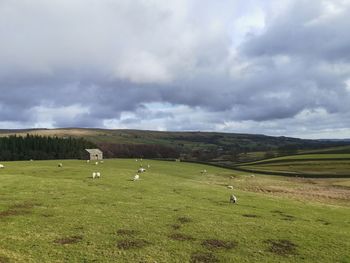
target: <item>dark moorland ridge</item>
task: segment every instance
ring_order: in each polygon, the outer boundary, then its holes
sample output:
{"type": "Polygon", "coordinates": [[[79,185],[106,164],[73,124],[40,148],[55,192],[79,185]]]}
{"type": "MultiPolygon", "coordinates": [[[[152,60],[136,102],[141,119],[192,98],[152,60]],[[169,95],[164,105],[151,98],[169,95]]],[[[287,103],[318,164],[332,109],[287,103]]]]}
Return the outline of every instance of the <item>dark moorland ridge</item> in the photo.
{"type": "Polygon", "coordinates": [[[197,161],[228,165],[245,162],[286,155],[304,153],[317,153],[321,152],[334,153],[350,153],[350,141],[328,140],[310,140],[287,137],[282,136],[278,137],[255,134],[223,133],[215,132],[171,132],[139,130],[121,130],[77,128],[61,128],[59,129],[34,129],[12,130],[0,130],[0,137],[13,135],[26,136],[27,134],[63,138],[83,138],[95,145],[103,150],[106,157],[118,157],[131,158],[135,157],[154,158],[179,158],[190,161],[197,161]]]}

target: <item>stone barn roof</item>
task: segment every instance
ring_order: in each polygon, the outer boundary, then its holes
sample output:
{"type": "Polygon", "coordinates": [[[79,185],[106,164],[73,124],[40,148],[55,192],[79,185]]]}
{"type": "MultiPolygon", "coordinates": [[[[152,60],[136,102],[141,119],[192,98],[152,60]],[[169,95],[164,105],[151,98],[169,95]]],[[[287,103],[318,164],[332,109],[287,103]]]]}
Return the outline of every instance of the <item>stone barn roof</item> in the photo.
{"type": "Polygon", "coordinates": [[[89,154],[93,155],[102,154],[102,151],[98,149],[85,149],[89,154]]]}

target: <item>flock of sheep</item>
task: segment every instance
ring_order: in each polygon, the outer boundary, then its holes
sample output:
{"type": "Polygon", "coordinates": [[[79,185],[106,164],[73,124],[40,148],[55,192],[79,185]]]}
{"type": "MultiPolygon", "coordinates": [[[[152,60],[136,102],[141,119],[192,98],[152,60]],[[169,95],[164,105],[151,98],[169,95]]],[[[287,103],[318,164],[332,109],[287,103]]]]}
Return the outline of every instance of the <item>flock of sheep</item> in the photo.
{"type": "MultiPolygon", "coordinates": [[[[147,171],[146,170],[143,166],[142,161],[143,160],[141,157],[140,161],[141,163],[139,168],[133,179],[133,181],[136,181],[140,179],[140,177],[139,173],[143,173],[147,171]]],[[[148,163],[147,166],[148,170],[151,167],[148,163]]],[[[134,161],[138,162],[139,160],[137,159],[134,161]]]]}
{"type": "MultiPolygon", "coordinates": [[[[140,160],[141,163],[139,168],[133,178],[133,181],[137,181],[140,179],[140,175],[139,174],[146,172],[146,170],[143,166],[142,161],[142,157],[140,160]]],[[[230,197],[230,203],[234,203],[233,204],[237,203],[237,197],[233,194],[231,194],[230,197]]],[[[99,172],[92,172],[92,179],[99,178],[101,177],[101,173],[99,172]]],[[[207,174],[207,170],[205,169],[200,171],[201,174],[207,174]]],[[[94,164],[97,165],[100,163],[103,163],[103,160],[102,160],[94,162],[96,163],[94,164]]],[[[231,190],[233,190],[233,186],[229,185],[226,187],[231,190]]],[[[0,169],[2,169],[6,167],[2,164],[0,164],[0,169]]],[[[58,167],[63,167],[63,164],[59,162],[58,167]]],[[[150,164],[147,164],[147,168],[149,169],[151,167],[150,164]]],[[[90,160],[87,160],[87,163],[90,163],[90,160]]],[[[137,159],[134,161],[138,162],[139,160],[137,159]]],[[[254,175],[251,175],[251,177],[254,177],[254,175]]],[[[231,179],[233,178],[231,175],[231,179]]]]}

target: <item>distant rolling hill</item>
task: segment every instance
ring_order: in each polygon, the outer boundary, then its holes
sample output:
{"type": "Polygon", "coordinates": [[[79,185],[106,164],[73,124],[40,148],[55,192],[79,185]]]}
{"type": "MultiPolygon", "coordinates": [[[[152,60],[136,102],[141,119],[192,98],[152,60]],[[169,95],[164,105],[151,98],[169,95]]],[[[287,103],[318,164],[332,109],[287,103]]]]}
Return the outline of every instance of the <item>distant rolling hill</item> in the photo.
{"type": "Polygon", "coordinates": [[[13,130],[0,130],[0,136],[8,136],[12,135],[23,136],[27,134],[34,134],[44,136],[71,137],[83,137],[102,149],[107,157],[120,157],[175,158],[180,157],[185,160],[200,161],[222,164],[228,164],[251,161],[292,154],[303,153],[316,153],[329,150],[332,154],[340,150],[344,153],[350,153],[350,142],[340,141],[318,140],[308,140],[286,137],[277,137],[254,134],[222,133],[216,132],[173,132],[134,130],[87,129],[83,128],[62,128],[60,129],[35,129],[13,130]]]}

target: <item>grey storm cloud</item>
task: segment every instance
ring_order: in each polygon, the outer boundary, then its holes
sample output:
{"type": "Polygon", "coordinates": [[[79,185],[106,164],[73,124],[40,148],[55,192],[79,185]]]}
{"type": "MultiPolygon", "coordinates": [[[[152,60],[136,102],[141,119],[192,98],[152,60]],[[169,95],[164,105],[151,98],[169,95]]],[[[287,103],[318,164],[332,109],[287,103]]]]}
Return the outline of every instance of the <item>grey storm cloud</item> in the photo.
{"type": "Polygon", "coordinates": [[[176,1],[146,0],[129,1],[123,0],[29,0],[23,1],[1,0],[0,5],[0,127],[73,127],[139,128],[169,130],[207,130],[264,133],[275,135],[310,136],[327,136],[331,134],[341,137],[350,131],[350,60],[350,35],[346,33],[349,26],[350,4],[344,0],[329,1],[283,0],[277,4],[273,1],[216,1],[180,0],[176,1]]]}

